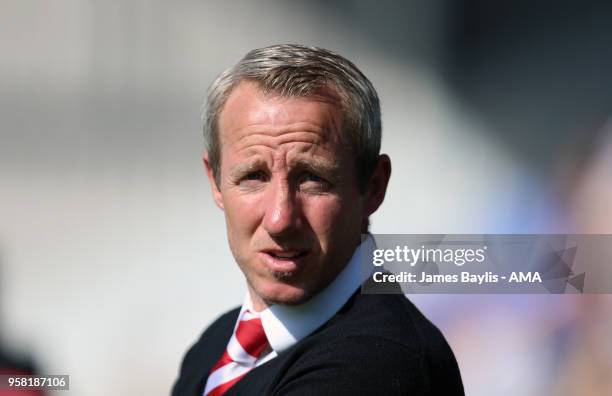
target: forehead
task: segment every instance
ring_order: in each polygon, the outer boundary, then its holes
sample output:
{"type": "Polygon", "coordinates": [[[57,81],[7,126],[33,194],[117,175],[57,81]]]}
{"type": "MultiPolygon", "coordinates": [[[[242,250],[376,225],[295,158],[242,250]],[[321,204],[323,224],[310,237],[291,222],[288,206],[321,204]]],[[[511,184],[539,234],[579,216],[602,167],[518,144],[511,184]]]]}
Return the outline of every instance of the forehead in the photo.
{"type": "Polygon", "coordinates": [[[330,90],[322,90],[306,97],[285,97],[272,93],[264,93],[256,82],[244,81],[234,88],[226,101],[219,118],[219,130],[222,146],[226,143],[230,144],[250,136],[275,137],[281,138],[290,134],[295,137],[300,133],[302,138],[314,139],[313,143],[339,143],[342,139],[342,107],[339,98],[330,90]]]}

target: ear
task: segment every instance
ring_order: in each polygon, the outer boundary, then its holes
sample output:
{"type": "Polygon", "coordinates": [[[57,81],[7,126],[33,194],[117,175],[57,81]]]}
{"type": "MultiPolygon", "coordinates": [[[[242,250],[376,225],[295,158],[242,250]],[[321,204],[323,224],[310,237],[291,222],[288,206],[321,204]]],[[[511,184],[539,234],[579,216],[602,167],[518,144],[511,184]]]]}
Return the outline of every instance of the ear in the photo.
{"type": "Polygon", "coordinates": [[[213,198],[217,206],[222,210],[224,210],[224,207],[222,197],[220,190],[217,185],[214,175],[213,169],[209,161],[208,152],[204,152],[202,156],[205,168],[211,187],[213,198]]]}
{"type": "Polygon", "coordinates": [[[365,194],[365,198],[363,208],[363,217],[366,219],[377,210],[384,200],[391,173],[391,162],[389,157],[385,154],[381,154],[378,159],[375,169],[368,183],[367,190],[365,194]]]}

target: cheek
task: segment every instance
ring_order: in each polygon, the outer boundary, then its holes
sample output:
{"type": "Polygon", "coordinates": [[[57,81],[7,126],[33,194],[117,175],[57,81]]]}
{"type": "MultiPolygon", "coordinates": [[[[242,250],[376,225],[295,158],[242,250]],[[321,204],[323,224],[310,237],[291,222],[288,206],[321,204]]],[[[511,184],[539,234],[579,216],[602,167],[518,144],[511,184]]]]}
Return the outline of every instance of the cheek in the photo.
{"type": "Polygon", "coordinates": [[[260,203],[256,200],[245,197],[237,196],[233,194],[223,194],[224,211],[228,233],[228,238],[234,246],[234,248],[239,248],[251,238],[257,227],[260,217],[259,211],[260,203]]]}
{"type": "Polygon", "coordinates": [[[307,202],[304,208],[304,214],[317,236],[325,251],[328,245],[335,242],[331,239],[334,239],[339,235],[348,236],[361,221],[357,202],[349,202],[338,197],[324,197],[307,202]]]}

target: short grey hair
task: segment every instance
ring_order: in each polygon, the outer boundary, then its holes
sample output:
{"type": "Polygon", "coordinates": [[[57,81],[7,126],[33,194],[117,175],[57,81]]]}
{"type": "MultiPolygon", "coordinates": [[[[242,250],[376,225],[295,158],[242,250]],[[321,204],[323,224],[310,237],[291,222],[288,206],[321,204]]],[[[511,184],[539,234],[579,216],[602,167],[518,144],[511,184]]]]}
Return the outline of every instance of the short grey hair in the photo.
{"type": "Polygon", "coordinates": [[[333,52],[325,49],[292,44],[280,44],[249,51],[237,64],[223,72],[210,86],[203,114],[203,125],[206,150],[216,183],[220,185],[220,173],[221,151],[218,124],[220,115],[224,105],[233,90],[241,81],[254,81],[263,92],[275,94],[284,97],[307,97],[316,94],[323,89],[331,89],[341,100],[343,115],[343,132],[348,138],[355,157],[359,188],[363,193],[378,161],[381,142],[381,114],[378,96],[372,84],[352,62],[333,52]]]}

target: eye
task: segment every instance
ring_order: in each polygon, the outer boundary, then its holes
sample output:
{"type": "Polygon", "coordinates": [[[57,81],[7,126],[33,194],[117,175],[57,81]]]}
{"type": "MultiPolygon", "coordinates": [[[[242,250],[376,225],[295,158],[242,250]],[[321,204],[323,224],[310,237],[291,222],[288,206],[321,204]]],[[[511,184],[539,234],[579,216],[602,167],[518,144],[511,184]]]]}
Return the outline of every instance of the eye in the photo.
{"type": "Polygon", "coordinates": [[[237,183],[241,188],[249,190],[257,189],[262,186],[262,183],[268,180],[268,176],[265,172],[260,170],[261,171],[254,171],[246,173],[238,179],[237,183]]]}
{"type": "Polygon", "coordinates": [[[306,172],[301,176],[300,181],[300,189],[309,191],[322,192],[329,190],[331,187],[331,183],[325,179],[311,172],[306,172]]]}
{"type": "Polygon", "coordinates": [[[303,176],[302,180],[305,181],[323,182],[327,182],[324,179],[312,173],[308,172],[303,176]]]}
{"type": "Polygon", "coordinates": [[[267,177],[263,171],[254,171],[256,172],[251,172],[245,175],[242,180],[251,181],[264,181],[267,177]]]}

